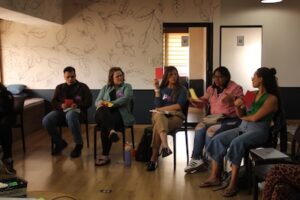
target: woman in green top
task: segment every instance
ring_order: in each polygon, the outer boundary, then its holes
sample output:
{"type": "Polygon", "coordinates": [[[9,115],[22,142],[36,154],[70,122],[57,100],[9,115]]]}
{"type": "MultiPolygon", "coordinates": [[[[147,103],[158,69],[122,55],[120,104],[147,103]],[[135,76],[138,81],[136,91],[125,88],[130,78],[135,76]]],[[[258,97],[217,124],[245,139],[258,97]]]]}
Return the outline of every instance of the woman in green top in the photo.
{"type": "Polygon", "coordinates": [[[221,164],[226,153],[231,164],[232,170],[232,176],[229,185],[223,192],[223,196],[227,197],[235,195],[237,192],[237,179],[240,165],[246,149],[252,146],[259,146],[265,144],[269,137],[269,127],[274,114],[280,109],[280,101],[278,89],[277,80],[275,76],[276,70],[273,68],[260,67],[254,74],[252,81],[253,88],[258,88],[258,92],[256,92],[254,101],[250,109],[248,111],[242,99],[239,98],[235,100],[236,113],[242,120],[241,125],[237,128],[226,131],[214,137],[208,145],[207,150],[208,153],[212,159],[212,169],[209,178],[200,185],[200,187],[206,187],[215,186],[220,184],[220,162],[221,164]]]}
{"type": "Polygon", "coordinates": [[[116,142],[120,139],[116,131],[120,131],[126,126],[131,126],[134,122],[134,117],[131,110],[133,95],[132,85],[124,82],[125,81],[125,77],[124,73],[121,68],[117,67],[113,67],[109,70],[108,79],[108,83],[101,89],[95,102],[96,110],[95,121],[100,128],[101,133],[102,151],[102,155],[96,160],[95,165],[98,166],[106,165],[110,163],[109,153],[113,142],[116,142]]]}

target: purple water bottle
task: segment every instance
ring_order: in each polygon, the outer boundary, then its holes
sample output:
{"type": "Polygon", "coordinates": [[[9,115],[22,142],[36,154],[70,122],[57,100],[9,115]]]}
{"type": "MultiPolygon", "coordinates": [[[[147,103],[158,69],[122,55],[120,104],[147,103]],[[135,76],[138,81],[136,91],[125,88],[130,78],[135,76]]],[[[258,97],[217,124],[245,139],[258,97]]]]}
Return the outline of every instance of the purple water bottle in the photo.
{"type": "Polygon", "coordinates": [[[124,158],[125,156],[125,160],[124,162],[125,166],[131,166],[131,146],[130,144],[126,142],[125,146],[125,150],[124,155],[125,153],[124,158]]]}

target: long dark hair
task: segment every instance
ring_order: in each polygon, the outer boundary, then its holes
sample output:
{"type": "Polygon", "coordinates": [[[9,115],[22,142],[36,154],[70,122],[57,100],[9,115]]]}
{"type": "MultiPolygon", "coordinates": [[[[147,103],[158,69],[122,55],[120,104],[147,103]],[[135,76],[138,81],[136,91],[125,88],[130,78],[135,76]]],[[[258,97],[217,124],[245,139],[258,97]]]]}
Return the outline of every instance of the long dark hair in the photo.
{"type": "Polygon", "coordinates": [[[171,66],[165,66],[164,69],[164,73],[162,81],[160,85],[160,89],[161,88],[167,87],[169,83],[168,80],[170,76],[173,71],[176,71],[178,75],[178,77],[175,84],[174,88],[171,95],[173,101],[177,101],[176,100],[178,97],[180,93],[180,91],[182,87],[180,83],[178,71],[176,68],[177,67],[171,66]]]}
{"type": "Polygon", "coordinates": [[[119,67],[111,67],[109,71],[108,78],[108,83],[106,83],[110,86],[113,86],[114,84],[113,80],[113,76],[114,72],[120,71],[121,72],[123,76],[123,80],[125,81],[125,75],[121,68],[119,67]]]}
{"type": "MultiPolygon", "coordinates": [[[[217,68],[213,71],[213,75],[215,75],[217,71],[218,72],[222,75],[220,76],[223,76],[225,80],[224,84],[223,89],[227,87],[231,79],[231,75],[228,69],[225,66],[221,66],[217,68]]],[[[214,88],[218,88],[218,87],[213,81],[212,87],[214,88]]]]}
{"type": "Polygon", "coordinates": [[[278,101],[278,105],[280,109],[281,107],[281,101],[278,84],[277,81],[276,73],[276,69],[274,68],[260,67],[262,68],[258,68],[255,73],[257,76],[262,78],[262,83],[267,93],[271,94],[277,97],[278,101]]]}

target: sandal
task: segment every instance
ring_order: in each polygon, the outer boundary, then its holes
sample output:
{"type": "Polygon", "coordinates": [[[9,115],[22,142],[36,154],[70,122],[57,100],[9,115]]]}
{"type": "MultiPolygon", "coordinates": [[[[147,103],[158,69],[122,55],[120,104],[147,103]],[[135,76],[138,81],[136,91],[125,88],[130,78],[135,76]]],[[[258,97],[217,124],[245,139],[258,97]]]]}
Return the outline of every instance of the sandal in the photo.
{"type": "Polygon", "coordinates": [[[224,197],[230,197],[235,196],[238,192],[239,191],[235,188],[231,189],[226,188],[223,192],[222,195],[224,197]]]}
{"type": "Polygon", "coordinates": [[[102,166],[110,164],[111,160],[109,159],[105,159],[101,158],[99,159],[95,162],[95,166],[102,166]]]}
{"type": "Polygon", "coordinates": [[[218,180],[214,181],[207,181],[203,182],[198,186],[201,188],[212,187],[216,186],[220,186],[221,184],[222,183],[218,180]]]}

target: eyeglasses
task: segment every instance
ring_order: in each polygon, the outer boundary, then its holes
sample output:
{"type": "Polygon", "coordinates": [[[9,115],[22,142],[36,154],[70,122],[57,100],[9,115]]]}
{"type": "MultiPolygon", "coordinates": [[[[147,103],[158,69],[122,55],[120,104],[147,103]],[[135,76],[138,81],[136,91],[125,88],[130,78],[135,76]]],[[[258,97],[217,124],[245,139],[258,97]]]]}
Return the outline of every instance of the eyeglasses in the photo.
{"type": "Polygon", "coordinates": [[[214,80],[215,79],[220,79],[225,77],[221,75],[220,75],[213,75],[214,80]]]}

